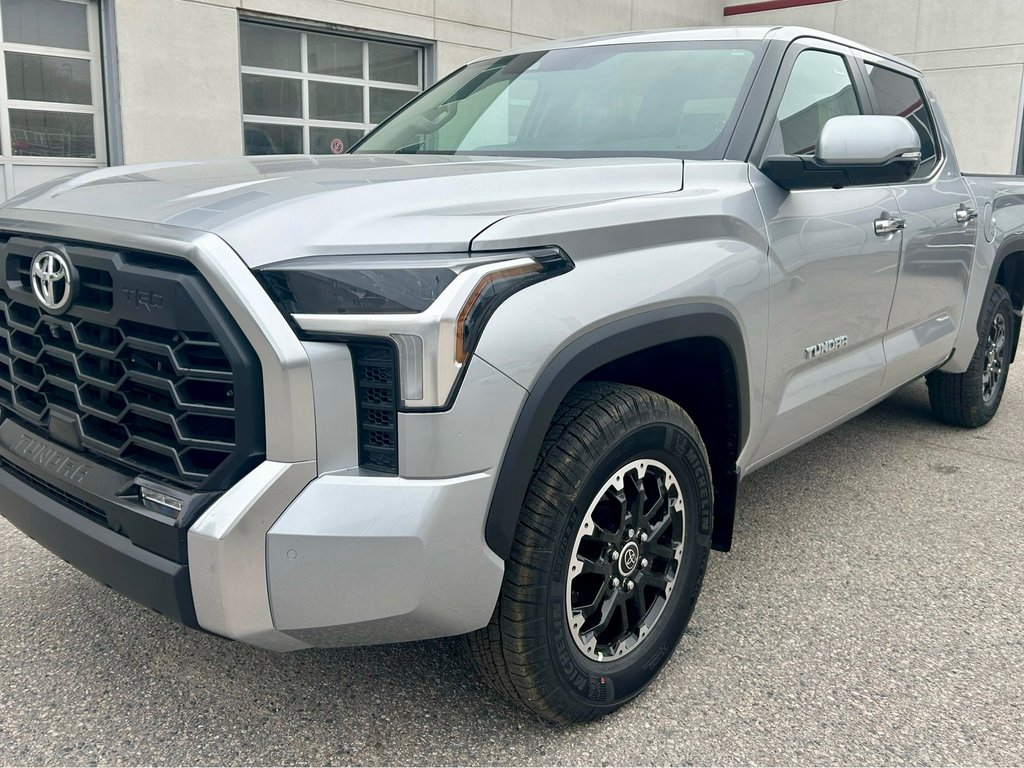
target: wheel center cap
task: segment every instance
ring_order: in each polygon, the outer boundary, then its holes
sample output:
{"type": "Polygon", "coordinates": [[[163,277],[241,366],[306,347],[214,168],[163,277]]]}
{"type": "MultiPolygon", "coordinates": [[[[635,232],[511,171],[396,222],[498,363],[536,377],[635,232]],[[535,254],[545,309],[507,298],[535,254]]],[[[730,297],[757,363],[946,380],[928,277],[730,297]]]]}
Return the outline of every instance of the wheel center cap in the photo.
{"type": "Polygon", "coordinates": [[[622,549],[618,562],[618,566],[620,573],[624,576],[629,576],[636,568],[640,558],[639,546],[634,542],[629,542],[622,549]]]}

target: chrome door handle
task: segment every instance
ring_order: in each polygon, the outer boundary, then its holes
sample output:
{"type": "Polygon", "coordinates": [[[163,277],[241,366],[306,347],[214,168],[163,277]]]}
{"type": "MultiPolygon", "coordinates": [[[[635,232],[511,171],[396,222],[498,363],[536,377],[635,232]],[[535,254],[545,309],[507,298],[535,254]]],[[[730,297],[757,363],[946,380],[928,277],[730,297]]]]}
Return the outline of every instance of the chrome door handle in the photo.
{"type": "Polygon", "coordinates": [[[904,230],[906,227],[906,223],[905,219],[891,216],[887,213],[883,213],[881,218],[874,220],[874,226],[875,234],[879,236],[883,236],[904,230]]]}
{"type": "Polygon", "coordinates": [[[956,210],[956,220],[959,224],[964,225],[977,218],[979,213],[975,210],[962,203],[956,210]]]}

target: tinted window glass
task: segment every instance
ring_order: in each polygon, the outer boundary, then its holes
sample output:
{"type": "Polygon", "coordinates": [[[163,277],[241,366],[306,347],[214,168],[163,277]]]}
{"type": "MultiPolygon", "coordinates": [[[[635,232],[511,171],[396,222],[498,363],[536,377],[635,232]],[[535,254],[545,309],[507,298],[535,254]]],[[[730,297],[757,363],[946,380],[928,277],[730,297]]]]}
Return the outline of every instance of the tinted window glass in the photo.
{"type": "Polygon", "coordinates": [[[300,33],[292,30],[251,23],[241,23],[240,28],[241,60],[242,65],[272,69],[299,71],[301,67],[301,52],[300,33]]]}
{"type": "Polygon", "coordinates": [[[244,128],[245,154],[250,155],[289,154],[300,154],[303,150],[303,130],[301,126],[297,126],[273,124],[265,124],[246,122],[244,128]]]}
{"type": "Polygon", "coordinates": [[[89,60],[24,53],[6,52],[5,59],[8,97],[12,99],[63,103],[92,104],[92,99],[89,60]]]}
{"type": "Polygon", "coordinates": [[[244,74],[242,78],[242,94],[243,112],[247,114],[288,117],[302,117],[302,82],[296,79],[244,74]]]}
{"type": "Polygon", "coordinates": [[[418,85],[420,76],[419,50],[411,47],[386,43],[370,42],[368,48],[369,80],[373,80],[418,85]]]}
{"type": "Polygon", "coordinates": [[[93,115],[89,114],[17,109],[12,108],[9,112],[13,155],[21,156],[69,157],[94,158],[96,154],[93,115]]]}
{"type": "Polygon", "coordinates": [[[826,122],[833,117],[862,114],[848,69],[843,57],[837,54],[807,49],[799,55],[792,70],[778,111],[767,154],[814,155],[819,135],[826,122]]]}
{"type": "Polygon", "coordinates": [[[364,136],[364,131],[360,129],[349,129],[337,127],[311,127],[309,130],[310,154],[342,154],[364,136]]]}
{"type": "Polygon", "coordinates": [[[885,68],[868,65],[869,77],[879,104],[880,114],[906,117],[910,121],[920,136],[922,151],[922,162],[914,178],[925,178],[930,176],[939,160],[939,144],[934,124],[919,85],[915,79],[885,68]]]}
{"type": "Polygon", "coordinates": [[[363,43],[357,39],[319,34],[307,34],[308,63],[309,73],[359,79],[363,79],[363,43]]]}
{"type": "Polygon", "coordinates": [[[310,82],[309,103],[309,116],[314,119],[359,123],[363,122],[363,90],[361,86],[321,82],[310,82]]]}
{"type": "Polygon", "coordinates": [[[7,42],[41,46],[81,50],[89,50],[88,37],[87,10],[85,5],[54,0],[1,0],[3,38],[7,42]]]}
{"type": "Polygon", "coordinates": [[[417,94],[406,90],[397,90],[374,88],[369,88],[369,97],[370,122],[379,123],[405,104],[417,94]]]}

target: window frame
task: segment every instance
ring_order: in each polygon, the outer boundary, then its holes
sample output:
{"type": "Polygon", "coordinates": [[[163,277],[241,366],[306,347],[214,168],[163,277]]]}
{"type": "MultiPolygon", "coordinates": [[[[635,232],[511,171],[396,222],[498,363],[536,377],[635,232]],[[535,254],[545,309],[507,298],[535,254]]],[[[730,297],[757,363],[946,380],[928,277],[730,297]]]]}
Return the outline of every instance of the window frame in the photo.
{"type": "Polygon", "coordinates": [[[0,96],[0,162],[3,166],[4,179],[8,195],[12,194],[15,187],[14,166],[52,166],[74,168],[88,168],[105,167],[108,163],[105,92],[101,22],[99,4],[94,0],[61,0],[70,4],[83,5],[86,11],[88,50],[81,50],[8,42],[4,38],[2,22],[0,17],[0,96]],[[92,105],[11,99],[8,95],[6,60],[6,52],[62,57],[88,61],[92,105]],[[12,109],[92,115],[95,147],[95,158],[14,155],[10,113],[12,109]]]}
{"type": "Polygon", "coordinates": [[[882,115],[878,99],[868,73],[867,64],[909,78],[917,89],[930,122],[937,153],[937,160],[929,176],[909,180],[904,183],[890,186],[900,186],[914,184],[930,183],[942,172],[948,159],[945,144],[927,91],[919,73],[900,66],[898,62],[867,54],[858,54],[853,57],[862,74],[868,94],[872,114],[882,115]]]}
{"type": "MultiPolygon", "coordinates": [[[[300,127],[302,131],[302,154],[311,155],[310,128],[336,128],[348,130],[362,130],[364,136],[379,124],[370,121],[370,88],[404,91],[412,93],[411,101],[429,87],[432,79],[433,59],[429,42],[411,38],[381,35],[314,25],[295,24],[282,20],[245,16],[239,16],[239,104],[242,152],[246,154],[245,133],[247,123],[300,127]],[[247,25],[259,25],[298,32],[300,37],[300,67],[298,71],[272,69],[241,64],[241,43],[242,27],[247,25]],[[242,85],[243,75],[258,75],[300,81],[301,113],[300,117],[283,117],[252,114],[244,111],[242,85]],[[351,39],[361,44],[362,68],[365,78],[340,77],[309,72],[308,49],[308,37],[311,33],[351,39]],[[361,87],[363,122],[322,120],[310,117],[310,81],[361,87]],[[369,44],[375,42],[405,46],[416,50],[418,54],[418,84],[414,85],[372,80],[369,76],[369,44]]],[[[345,152],[357,145],[358,141],[346,147],[345,152]]]]}
{"type": "Polygon", "coordinates": [[[784,54],[778,75],[773,86],[753,144],[747,158],[748,162],[759,168],[766,157],[770,137],[775,125],[778,111],[791,78],[792,71],[799,56],[806,51],[816,51],[840,56],[846,67],[862,114],[874,114],[873,102],[869,98],[864,78],[864,70],[858,63],[850,48],[826,40],[814,38],[798,38],[790,43],[784,54]]]}

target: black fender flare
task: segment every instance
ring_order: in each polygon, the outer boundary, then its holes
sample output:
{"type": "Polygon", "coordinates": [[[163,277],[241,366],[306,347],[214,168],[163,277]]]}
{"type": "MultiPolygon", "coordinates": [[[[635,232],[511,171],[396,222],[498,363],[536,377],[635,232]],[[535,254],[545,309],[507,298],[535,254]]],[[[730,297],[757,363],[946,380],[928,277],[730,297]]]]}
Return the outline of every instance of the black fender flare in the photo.
{"type": "MultiPolygon", "coordinates": [[[[999,273],[1007,257],[1015,253],[1024,253],[1024,234],[1014,234],[1006,237],[1001,243],[994,259],[992,268],[989,276],[985,294],[982,300],[983,306],[996,282],[999,273]]],[[[1010,363],[1014,362],[1016,351],[1021,333],[1022,319],[1020,310],[1014,307],[1014,314],[1016,318],[1014,325],[1014,335],[1010,363]]],[[[984,330],[980,327],[982,320],[981,312],[976,322],[978,334],[982,334],[984,330]]]]}
{"type": "MultiPolygon", "coordinates": [[[[694,303],[646,311],[610,322],[574,339],[561,349],[542,371],[521,409],[500,465],[484,528],[485,543],[503,559],[508,559],[522,506],[544,438],[559,406],[573,386],[593,371],[630,354],[663,344],[708,336],[722,341],[731,353],[737,378],[740,416],[740,447],[746,442],[750,421],[749,379],[745,344],[739,323],[728,309],[712,303],[694,303]]],[[[732,528],[732,510],[735,503],[737,476],[733,467],[732,477],[725,480],[726,493],[716,492],[712,544],[717,549],[728,550],[732,528]]]]}

